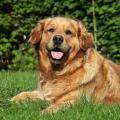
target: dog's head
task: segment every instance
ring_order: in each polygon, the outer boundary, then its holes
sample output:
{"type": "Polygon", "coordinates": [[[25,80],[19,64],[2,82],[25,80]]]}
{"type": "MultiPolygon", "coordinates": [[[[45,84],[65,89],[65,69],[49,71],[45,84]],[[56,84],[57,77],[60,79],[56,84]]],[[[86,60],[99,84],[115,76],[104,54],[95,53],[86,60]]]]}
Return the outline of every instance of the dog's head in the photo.
{"type": "Polygon", "coordinates": [[[48,63],[52,65],[61,65],[68,62],[74,58],[80,50],[86,51],[88,48],[92,46],[92,37],[91,33],[88,33],[86,29],[81,23],[80,21],[76,21],[68,18],[58,17],[53,17],[55,18],[50,18],[42,20],[38,23],[37,27],[34,28],[31,33],[30,40],[29,40],[35,47],[36,45],[39,52],[40,50],[41,58],[42,60],[44,57],[44,63],[47,64],[48,63]],[[45,62],[46,60],[46,63],[45,62]]]}

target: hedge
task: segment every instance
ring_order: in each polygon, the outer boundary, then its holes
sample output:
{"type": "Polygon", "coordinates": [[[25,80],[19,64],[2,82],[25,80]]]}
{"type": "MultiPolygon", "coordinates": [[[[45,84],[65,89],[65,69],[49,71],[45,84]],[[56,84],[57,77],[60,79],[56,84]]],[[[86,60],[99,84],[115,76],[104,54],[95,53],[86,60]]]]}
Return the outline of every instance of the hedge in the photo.
{"type": "Polygon", "coordinates": [[[94,1],[95,3],[93,7],[92,1],[94,0],[87,0],[89,1],[81,0],[47,0],[2,0],[0,3],[0,69],[4,69],[9,70],[7,69],[16,70],[34,70],[36,67],[36,57],[33,51],[33,50],[27,42],[28,40],[31,29],[35,26],[38,21],[39,20],[47,17],[54,16],[66,16],[77,19],[81,20],[87,27],[91,32],[95,34],[97,38],[95,42],[96,47],[97,45],[97,50],[103,54],[108,58],[109,58],[118,63],[120,63],[120,1],[118,0],[100,0],[94,1]],[[96,20],[96,31],[93,30],[95,24],[94,24],[93,20],[96,20]],[[95,19],[93,19],[93,12],[95,12],[95,19]]]}

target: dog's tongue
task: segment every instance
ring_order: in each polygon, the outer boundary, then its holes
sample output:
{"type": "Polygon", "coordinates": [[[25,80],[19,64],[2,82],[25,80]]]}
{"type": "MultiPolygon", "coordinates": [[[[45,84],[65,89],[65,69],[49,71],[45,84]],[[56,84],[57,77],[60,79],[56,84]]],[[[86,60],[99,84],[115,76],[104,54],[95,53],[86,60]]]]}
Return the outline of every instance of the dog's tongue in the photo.
{"type": "Polygon", "coordinates": [[[63,52],[55,51],[51,51],[51,54],[54,59],[61,59],[62,58],[64,53],[63,52]]]}

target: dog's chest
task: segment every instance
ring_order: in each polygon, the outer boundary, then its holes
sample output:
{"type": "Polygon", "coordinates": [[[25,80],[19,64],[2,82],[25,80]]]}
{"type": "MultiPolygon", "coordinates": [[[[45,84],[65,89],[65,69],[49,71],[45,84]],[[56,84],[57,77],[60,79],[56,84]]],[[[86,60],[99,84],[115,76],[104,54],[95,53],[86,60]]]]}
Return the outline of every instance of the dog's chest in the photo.
{"type": "Polygon", "coordinates": [[[56,83],[50,81],[46,81],[43,85],[41,85],[43,95],[45,100],[49,101],[53,101],[54,100],[61,94],[63,94],[59,92],[59,89],[61,89],[59,85],[56,83]]]}
{"type": "Polygon", "coordinates": [[[58,79],[56,80],[50,80],[52,81],[49,80],[47,81],[43,84],[41,84],[42,92],[45,100],[52,101],[58,98],[59,97],[63,96],[64,94],[69,93],[69,89],[71,86],[69,82],[66,82],[65,78],[64,80],[58,79]]]}
{"type": "Polygon", "coordinates": [[[50,101],[54,100],[56,97],[54,94],[54,90],[51,84],[50,86],[48,83],[45,83],[42,87],[42,92],[45,100],[50,101]]]}

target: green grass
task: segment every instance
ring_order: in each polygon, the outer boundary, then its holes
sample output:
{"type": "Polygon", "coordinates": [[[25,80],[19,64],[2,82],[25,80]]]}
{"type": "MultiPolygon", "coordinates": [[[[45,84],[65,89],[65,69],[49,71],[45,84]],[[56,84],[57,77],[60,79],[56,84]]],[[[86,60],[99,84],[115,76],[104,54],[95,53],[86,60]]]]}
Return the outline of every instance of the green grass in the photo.
{"type": "Polygon", "coordinates": [[[26,101],[28,102],[23,102],[20,104],[14,104],[10,102],[10,98],[18,93],[22,92],[20,91],[34,90],[37,86],[37,73],[31,72],[0,72],[0,120],[120,120],[120,105],[109,106],[105,105],[88,103],[85,99],[81,99],[75,106],[71,106],[70,108],[62,109],[57,113],[52,115],[47,114],[43,115],[40,115],[40,111],[48,106],[48,103],[47,103],[43,101],[32,102],[26,101]]]}

